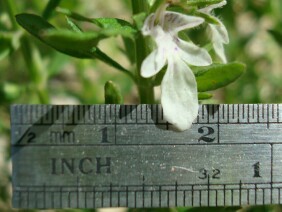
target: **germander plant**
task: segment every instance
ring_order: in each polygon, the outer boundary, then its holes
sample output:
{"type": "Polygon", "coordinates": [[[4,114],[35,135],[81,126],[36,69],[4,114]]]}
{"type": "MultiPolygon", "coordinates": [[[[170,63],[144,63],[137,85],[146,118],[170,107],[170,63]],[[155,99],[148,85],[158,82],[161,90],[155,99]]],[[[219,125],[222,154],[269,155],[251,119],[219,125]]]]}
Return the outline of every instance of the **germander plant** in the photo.
{"type": "MultiPolygon", "coordinates": [[[[229,44],[229,38],[227,30],[223,22],[212,13],[214,9],[223,7],[227,3],[226,0],[132,0],[132,23],[120,19],[103,17],[99,18],[88,18],[64,8],[58,8],[57,11],[66,16],[71,29],[58,29],[48,22],[45,17],[32,14],[20,14],[16,16],[17,22],[31,34],[58,51],[77,58],[86,59],[96,59],[104,62],[127,75],[136,83],[141,103],[151,104],[155,103],[154,87],[161,86],[161,102],[164,112],[164,118],[178,130],[183,131],[190,128],[198,113],[198,101],[212,98],[212,94],[206,92],[226,86],[240,77],[246,68],[243,64],[236,62],[228,63],[224,50],[224,44],[229,44]],[[121,64],[98,47],[99,42],[109,37],[117,37],[122,36],[127,57],[134,60],[132,70],[128,70],[121,64]],[[88,22],[96,25],[99,29],[86,32],[75,22],[88,22]],[[193,34],[206,38],[199,43],[194,43],[193,34]],[[134,58],[128,49],[135,49],[134,58]]],[[[122,104],[122,98],[114,83],[108,82],[105,86],[105,103],[122,104]]],[[[50,1],[48,9],[52,12],[58,5],[58,1],[50,1]]]]}

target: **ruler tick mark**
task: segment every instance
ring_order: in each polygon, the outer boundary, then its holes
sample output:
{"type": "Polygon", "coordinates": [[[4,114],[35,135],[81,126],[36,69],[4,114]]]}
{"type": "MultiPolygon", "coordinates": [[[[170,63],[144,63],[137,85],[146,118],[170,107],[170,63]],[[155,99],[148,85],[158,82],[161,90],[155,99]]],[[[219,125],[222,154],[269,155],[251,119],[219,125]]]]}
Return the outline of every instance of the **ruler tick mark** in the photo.
{"type": "Polygon", "coordinates": [[[239,205],[242,205],[242,182],[240,179],[239,188],[239,205]]]}
{"type": "Polygon", "coordinates": [[[199,190],[199,204],[201,208],[202,205],[202,190],[199,190]]]}
{"type": "Polygon", "coordinates": [[[280,205],[281,203],[281,188],[278,188],[278,201],[280,205]]]}
{"type": "Polygon", "coordinates": [[[210,175],[208,175],[207,189],[207,196],[208,204],[208,208],[210,205],[210,175]]]}
{"type": "Polygon", "coordinates": [[[167,206],[169,209],[169,203],[170,197],[170,193],[171,192],[167,191],[167,206]]]}
{"type": "Polygon", "coordinates": [[[142,190],[142,205],[144,209],[145,203],[145,177],[143,176],[142,190]]]}
{"type": "Polygon", "coordinates": [[[154,199],[152,198],[154,198],[153,193],[153,191],[150,191],[150,198],[151,196],[150,200],[151,198],[151,202],[150,205],[151,203],[150,207],[153,208],[154,199]]]}
{"type": "Polygon", "coordinates": [[[272,205],[273,201],[273,169],[274,163],[273,165],[274,161],[272,160],[274,160],[273,156],[274,152],[273,153],[274,149],[273,144],[270,145],[271,149],[271,184],[270,182],[271,186],[270,198],[270,202],[272,205]]]}
{"type": "Polygon", "coordinates": [[[176,180],[175,185],[175,205],[177,208],[178,204],[178,184],[176,180]]]}
{"type": "Polygon", "coordinates": [[[254,190],[255,194],[255,204],[257,204],[257,184],[255,182],[255,192],[254,190]]]}
{"type": "Polygon", "coordinates": [[[215,190],[215,202],[217,208],[218,206],[218,190],[215,190]]]}
{"type": "Polygon", "coordinates": [[[191,198],[192,208],[194,205],[194,185],[193,184],[191,190],[192,188],[192,193],[191,198]]]}
{"type": "Polygon", "coordinates": [[[163,206],[161,204],[161,198],[162,194],[161,196],[162,188],[162,186],[160,184],[159,189],[159,207],[163,206]]]}
{"type": "Polygon", "coordinates": [[[223,200],[225,206],[226,204],[226,186],[224,183],[223,188],[223,200]]]}
{"type": "Polygon", "coordinates": [[[234,191],[235,190],[231,189],[231,206],[234,206],[234,191]]]}
{"type": "Polygon", "coordinates": [[[183,193],[183,205],[185,208],[186,204],[186,190],[184,190],[183,193]]]}
{"type": "MultiPolygon", "coordinates": [[[[265,205],[265,190],[266,189],[262,188],[263,198],[262,197],[263,201],[263,205],[265,205]]],[[[272,200],[271,199],[271,201],[272,201],[272,200]]]]}
{"type": "Polygon", "coordinates": [[[93,208],[96,208],[96,188],[94,185],[92,189],[93,193],[93,202],[92,200],[93,204],[93,208]]]}
{"type": "Polygon", "coordinates": [[[110,192],[109,190],[110,198],[109,202],[110,200],[110,207],[112,207],[112,194],[113,190],[112,187],[112,183],[110,183],[110,192]]]}
{"type": "Polygon", "coordinates": [[[128,189],[129,189],[127,185],[126,187],[126,206],[128,207],[129,206],[128,197],[128,189]]]}
{"type": "Polygon", "coordinates": [[[119,191],[117,192],[118,196],[118,207],[121,207],[120,202],[120,198],[121,192],[119,191]]]}

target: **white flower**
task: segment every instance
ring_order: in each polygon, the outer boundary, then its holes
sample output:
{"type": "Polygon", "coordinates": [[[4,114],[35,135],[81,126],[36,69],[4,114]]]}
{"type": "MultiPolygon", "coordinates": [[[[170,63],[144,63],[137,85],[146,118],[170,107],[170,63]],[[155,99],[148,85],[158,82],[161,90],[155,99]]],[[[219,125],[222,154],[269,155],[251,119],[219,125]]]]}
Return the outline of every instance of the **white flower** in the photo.
{"type": "Polygon", "coordinates": [[[213,17],[215,19],[216,19],[219,24],[220,25],[208,24],[212,34],[212,40],[214,49],[216,53],[222,61],[222,62],[227,63],[227,60],[225,55],[224,48],[223,44],[228,44],[229,42],[229,38],[227,30],[223,23],[217,18],[211,15],[212,10],[218,8],[222,7],[227,4],[226,0],[223,0],[223,1],[217,4],[211,5],[207,7],[200,9],[199,12],[201,12],[213,17]]]}
{"type": "Polygon", "coordinates": [[[150,15],[145,22],[142,31],[144,35],[150,35],[154,40],[157,47],[143,62],[141,69],[141,75],[147,78],[156,75],[167,63],[167,70],[163,79],[161,86],[162,93],[161,98],[161,102],[164,113],[164,118],[169,122],[175,126],[178,130],[183,131],[190,128],[198,113],[198,98],[197,85],[194,74],[187,64],[198,66],[206,66],[211,64],[212,60],[207,51],[191,43],[181,40],[178,36],[179,31],[197,26],[203,23],[204,19],[197,17],[180,14],[180,13],[165,11],[166,7],[165,6],[155,13],[150,15]]]}

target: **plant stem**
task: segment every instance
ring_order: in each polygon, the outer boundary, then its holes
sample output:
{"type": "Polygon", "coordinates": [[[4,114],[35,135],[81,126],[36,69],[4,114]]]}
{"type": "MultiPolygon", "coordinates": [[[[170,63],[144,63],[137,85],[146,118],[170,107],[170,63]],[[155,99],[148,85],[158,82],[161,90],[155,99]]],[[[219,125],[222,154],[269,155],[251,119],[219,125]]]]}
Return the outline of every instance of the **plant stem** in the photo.
{"type": "Polygon", "coordinates": [[[18,26],[16,20],[14,16],[15,13],[14,13],[16,10],[16,6],[14,0],[7,0],[2,2],[4,3],[4,4],[7,10],[7,12],[9,16],[12,26],[13,31],[14,30],[18,29],[18,26]]]}
{"type": "MultiPolygon", "coordinates": [[[[151,79],[146,79],[141,76],[141,66],[143,61],[146,57],[147,56],[146,45],[147,47],[146,42],[141,32],[139,32],[135,40],[136,60],[136,74],[138,90],[141,104],[150,104],[154,103],[154,87],[151,79]]],[[[142,12],[146,12],[149,10],[149,6],[146,0],[131,0],[132,6],[133,15],[138,14],[142,12]]]]}
{"type": "Polygon", "coordinates": [[[43,69],[42,62],[42,61],[39,55],[39,53],[31,44],[26,36],[21,37],[21,47],[23,56],[30,75],[30,78],[35,89],[37,93],[40,103],[47,104],[51,101],[49,101],[49,96],[47,88],[46,88],[48,76],[47,77],[47,72],[44,67],[43,69]]]}
{"type": "Polygon", "coordinates": [[[135,77],[133,73],[126,69],[117,62],[103,52],[98,48],[95,48],[95,57],[99,59],[109,65],[115,68],[124,73],[128,76],[135,82],[136,82],[136,81],[135,77]]]}
{"type": "MultiPolygon", "coordinates": [[[[40,103],[46,104],[49,103],[49,95],[46,87],[48,76],[47,78],[47,73],[43,73],[47,70],[42,70],[42,64],[39,64],[42,62],[41,58],[37,57],[37,64],[34,57],[36,52],[35,53],[35,49],[31,47],[31,44],[27,37],[23,35],[20,40],[21,45],[21,49],[29,74],[30,78],[32,82],[32,86],[34,86],[38,96],[40,103]]],[[[15,0],[6,0],[2,2],[4,2],[11,22],[12,24],[12,29],[16,31],[17,30],[19,29],[18,25],[14,16],[17,12],[16,3],[15,5],[15,0]]]]}

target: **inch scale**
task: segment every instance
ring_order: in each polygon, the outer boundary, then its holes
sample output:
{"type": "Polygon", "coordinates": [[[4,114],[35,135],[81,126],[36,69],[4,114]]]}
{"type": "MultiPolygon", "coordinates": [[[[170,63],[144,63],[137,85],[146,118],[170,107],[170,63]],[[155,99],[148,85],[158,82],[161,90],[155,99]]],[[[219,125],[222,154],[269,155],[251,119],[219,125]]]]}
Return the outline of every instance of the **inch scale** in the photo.
{"type": "Polygon", "coordinates": [[[15,105],[11,107],[11,123],[13,175],[13,208],[80,208],[125,207],[135,208],[154,207],[213,206],[221,206],[279,204],[282,202],[282,105],[275,104],[265,105],[201,105],[199,115],[193,124],[192,128],[184,132],[175,132],[171,130],[171,125],[164,120],[161,107],[157,105],[140,105],[136,106],[104,105],[62,106],[42,105],[15,105]]]}

